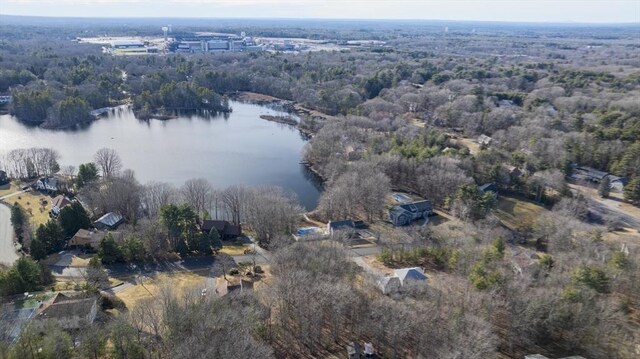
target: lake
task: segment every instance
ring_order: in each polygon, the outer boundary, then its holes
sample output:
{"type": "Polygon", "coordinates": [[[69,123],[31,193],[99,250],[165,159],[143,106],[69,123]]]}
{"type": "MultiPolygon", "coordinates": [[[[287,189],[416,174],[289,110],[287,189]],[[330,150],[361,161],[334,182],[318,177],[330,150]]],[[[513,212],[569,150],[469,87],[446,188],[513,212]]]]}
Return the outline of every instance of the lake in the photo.
{"type": "Polygon", "coordinates": [[[231,101],[233,112],[225,116],[183,116],[169,120],[138,120],[129,108],[122,107],[81,129],[67,130],[50,130],[23,125],[10,115],[0,115],[0,155],[17,148],[51,147],[61,154],[60,165],[76,165],[92,161],[93,153],[104,146],[115,149],[121,157],[124,167],[135,170],[137,180],[144,184],[149,181],[168,182],[180,187],[187,179],[204,178],[210,181],[215,188],[220,189],[236,184],[257,185],[275,185],[295,194],[302,205],[310,211],[317,205],[321,186],[319,179],[304,166],[300,164],[303,148],[307,141],[299,131],[289,126],[263,120],[260,115],[287,115],[286,113],[262,106],[231,101]]]}

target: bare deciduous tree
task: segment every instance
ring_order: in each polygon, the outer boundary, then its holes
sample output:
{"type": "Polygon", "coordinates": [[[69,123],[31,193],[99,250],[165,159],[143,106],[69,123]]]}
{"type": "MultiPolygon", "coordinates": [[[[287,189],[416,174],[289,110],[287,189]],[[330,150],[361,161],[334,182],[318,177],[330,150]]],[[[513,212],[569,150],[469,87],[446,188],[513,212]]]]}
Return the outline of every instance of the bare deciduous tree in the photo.
{"type": "Polygon", "coordinates": [[[94,157],[94,161],[100,168],[102,172],[102,176],[105,178],[109,178],[116,175],[122,168],[122,162],[120,157],[114,149],[106,148],[101,148],[95,153],[94,157]]]}
{"type": "Polygon", "coordinates": [[[201,216],[208,207],[209,202],[213,189],[210,183],[205,178],[199,178],[197,179],[192,179],[185,182],[181,189],[181,193],[185,202],[192,206],[196,212],[198,216],[201,216]]]}

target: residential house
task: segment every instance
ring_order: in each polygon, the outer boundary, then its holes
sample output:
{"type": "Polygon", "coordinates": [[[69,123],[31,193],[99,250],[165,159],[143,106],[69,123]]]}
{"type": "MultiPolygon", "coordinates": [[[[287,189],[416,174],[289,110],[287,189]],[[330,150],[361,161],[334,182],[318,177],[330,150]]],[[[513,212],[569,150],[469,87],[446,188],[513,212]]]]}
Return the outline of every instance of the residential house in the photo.
{"type": "Polygon", "coordinates": [[[340,232],[355,232],[356,226],[355,222],[352,220],[341,220],[337,221],[329,221],[327,225],[327,233],[332,236],[340,232]]]}
{"type": "Polygon", "coordinates": [[[378,280],[377,284],[383,294],[392,294],[401,291],[403,287],[424,284],[427,282],[427,277],[424,273],[421,268],[417,267],[395,269],[393,276],[385,276],[378,280]]]}
{"type": "Polygon", "coordinates": [[[490,193],[495,197],[497,197],[498,193],[498,189],[496,185],[492,183],[486,183],[488,184],[484,184],[478,187],[478,190],[484,194],[485,193],[490,193]]]}
{"type": "Polygon", "coordinates": [[[404,286],[413,283],[420,282],[424,282],[428,279],[420,267],[414,267],[408,268],[396,269],[394,272],[395,276],[399,278],[401,286],[404,286]]]}
{"type": "Polygon", "coordinates": [[[223,278],[217,278],[217,281],[215,289],[215,293],[220,296],[223,296],[233,292],[241,293],[253,289],[253,283],[242,279],[238,280],[235,277],[230,280],[223,278]]]}
{"type": "Polygon", "coordinates": [[[69,240],[68,244],[69,246],[78,247],[90,247],[95,250],[99,249],[100,241],[105,237],[108,232],[100,231],[92,231],[81,229],[76,232],[76,234],[69,240]]]}
{"type": "Polygon", "coordinates": [[[240,225],[235,225],[227,221],[221,220],[204,220],[201,225],[201,229],[203,233],[210,233],[214,229],[217,231],[221,239],[226,240],[234,239],[242,235],[242,230],[240,225]]]}
{"type": "Polygon", "coordinates": [[[620,177],[612,175],[609,176],[610,182],[610,189],[617,192],[622,192],[624,189],[624,185],[625,187],[628,182],[628,178],[626,177],[620,177]]]}
{"type": "Polygon", "coordinates": [[[418,219],[427,218],[433,209],[431,201],[426,200],[393,206],[389,211],[389,217],[394,226],[404,226],[418,219]]]}
{"type": "Polygon", "coordinates": [[[628,178],[624,177],[620,177],[610,174],[606,172],[594,169],[590,167],[581,167],[577,166],[579,167],[575,167],[574,178],[580,180],[589,181],[595,183],[600,183],[604,178],[608,178],[610,182],[610,189],[618,192],[622,192],[625,186],[628,182],[628,178]]]}
{"type": "Polygon", "coordinates": [[[382,278],[377,283],[383,294],[390,294],[399,292],[401,288],[401,283],[399,278],[395,276],[386,276],[382,278]]]}
{"type": "Polygon", "coordinates": [[[2,170],[0,170],[0,185],[4,185],[9,183],[9,179],[8,176],[6,172],[2,170]]]}
{"type": "Polygon", "coordinates": [[[41,190],[39,191],[56,192],[58,189],[58,180],[52,177],[48,177],[50,178],[42,178],[37,180],[36,183],[36,189],[41,190]]]}
{"type": "Polygon", "coordinates": [[[601,182],[603,178],[610,175],[609,173],[602,171],[589,167],[575,167],[576,174],[575,172],[577,178],[597,183],[601,182]]]}
{"type": "Polygon", "coordinates": [[[507,170],[509,174],[511,180],[513,181],[523,175],[522,171],[517,167],[515,166],[507,166],[507,170]]]}
{"type": "Polygon", "coordinates": [[[476,142],[482,146],[489,146],[493,141],[493,139],[486,135],[482,134],[477,138],[476,142]]]}
{"type": "Polygon", "coordinates": [[[52,207],[51,211],[56,215],[60,214],[60,211],[66,206],[71,204],[71,201],[68,199],[63,195],[58,195],[53,199],[51,203],[52,207]]]}
{"type": "Polygon", "coordinates": [[[100,230],[113,230],[117,229],[119,225],[121,225],[124,221],[124,217],[120,215],[113,212],[109,212],[101,217],[93,223],[94,227],[100,230]]]}
{"type": "Polygon", "coordinates": [[[51,301],[43,306],[36,318],[38,324],[42,325],[48,320],[55,320],[63,329],[70,330],[77,330],[93,324],[97,314],[97,297],[92,297],[77,299],[67,297],[62,294],[58,293],[51,301]]]}

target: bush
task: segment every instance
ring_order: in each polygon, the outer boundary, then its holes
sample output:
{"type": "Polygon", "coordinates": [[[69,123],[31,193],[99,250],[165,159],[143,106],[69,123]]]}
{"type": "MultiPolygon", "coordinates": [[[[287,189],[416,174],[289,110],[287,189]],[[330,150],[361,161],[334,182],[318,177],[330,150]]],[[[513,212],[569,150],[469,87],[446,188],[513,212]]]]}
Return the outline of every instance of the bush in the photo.
{"type": "Polygon", "coordinates": [[[116,309],[119,310],[126,310],[126,304],[121,299],[114,295],[101,293],[100,298],[100,303],[102,310],[116,309]]]}
{"type": "Polygon", "coordinates": [[[260,274],[264,273],[263,268],[262,270],[261,266],[255,266],[254,269],[254,273],[259,274],[260,274]]]}
{"type": "Polygon", "coordinates": [[[239,273],[239,269],[237,268],[231,268],[229,271],[229,275],[238,275],[239,273]]]}

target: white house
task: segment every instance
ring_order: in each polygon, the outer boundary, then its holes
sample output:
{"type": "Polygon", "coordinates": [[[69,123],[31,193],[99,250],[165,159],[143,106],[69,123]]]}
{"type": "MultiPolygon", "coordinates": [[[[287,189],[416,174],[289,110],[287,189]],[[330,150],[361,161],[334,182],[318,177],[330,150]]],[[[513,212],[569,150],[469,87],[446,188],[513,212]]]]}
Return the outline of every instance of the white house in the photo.
{"type": "Polygon", "coordinates": [[[384,294],[390,294],[400,292],[404,286],[409,286],[426,284],[427,280],[427,277],[420,267],[409,268],[395,269],[393,276],[385,276],[378,280],[377,285],[384,294]]]}
{"type": "Polygon", "coordinates": [[[38,190],[45,191],[56,192],[58,189],[57,184],[57,179],[51,177],[49,178],[43,178],[39,179],[36,183],[36,187],[38,190]]]}
{"type": "Polygon", "coordinates": [[[396,277],[398,277],[402,286],[413,283],[420,282],[424,282],[428,279],[420,267],[413,267],[409,268],[396,269],[394,272],[396,277]]]}

